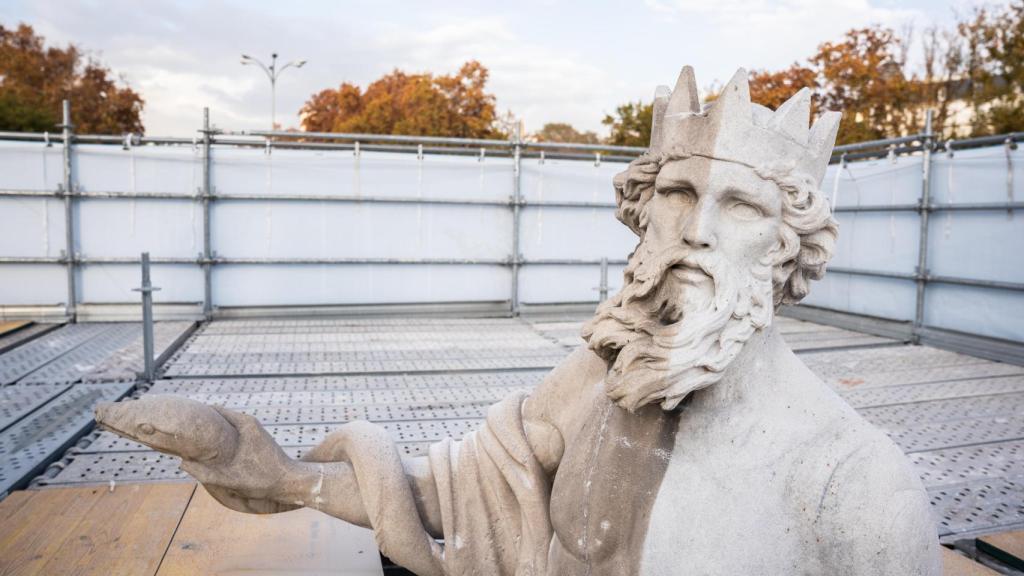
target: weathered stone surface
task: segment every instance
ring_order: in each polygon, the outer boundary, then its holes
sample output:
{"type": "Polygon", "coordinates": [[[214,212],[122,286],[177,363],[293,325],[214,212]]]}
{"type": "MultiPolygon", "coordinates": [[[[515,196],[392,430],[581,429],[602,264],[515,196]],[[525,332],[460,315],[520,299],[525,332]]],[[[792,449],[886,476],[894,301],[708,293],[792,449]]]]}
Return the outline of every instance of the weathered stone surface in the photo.
{"type": "Polygon", "coordinates": [[[775,112],[750,102],[746,73],[739,71],[712,105],[700,106],[692,69],[684,68],[674,91],[657,91],[651,149],[614,180],[619,219],[639,236],[619,294],[602,304],[582,333],[588,345],[571,352],[533,391],[514,394],[491,407],[482,426],[459,441],[445,440],[432,446],[427,457],[402,457],[383,429],[365,422],[346,424],[299,460],[289,459],[252,417],[176,397],[147,395],[138,401],[100,407],[96,419],[110,430],[184,459],[181,467],[200,480],[219,501],[236,510],[263,514],[307,506],[373,530],[385,554],[420,574],[612,575],[629,574],[939,574],[942,566],[926,493],[897,446],[850,408],[794,355],[772,323],[777,306],[800,301],[824,271],[838,233],[828,205],[818,190],[835,138],[840,115],[828,111],[809,128],[809,94],[800,92],[775,112]]]}

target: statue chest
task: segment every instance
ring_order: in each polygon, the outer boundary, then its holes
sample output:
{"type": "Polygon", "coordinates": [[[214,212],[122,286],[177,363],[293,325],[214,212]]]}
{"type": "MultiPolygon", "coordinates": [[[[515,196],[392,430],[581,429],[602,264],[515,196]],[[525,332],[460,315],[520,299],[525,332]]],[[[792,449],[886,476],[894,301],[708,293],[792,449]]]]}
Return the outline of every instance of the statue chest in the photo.
{"type": "Polygon", "coordinates": [[[552,487],[551,516],[557,542],[553,542],[549,570],[559,574],[588,573],[593,575],[635,573],[654,502],[672,454],[678,420],[677,413],[668,413],[655,406],[646,407],[632,414],[612,404],[603,395],[596,402],[576,437],[568,442],[552,487]]]}

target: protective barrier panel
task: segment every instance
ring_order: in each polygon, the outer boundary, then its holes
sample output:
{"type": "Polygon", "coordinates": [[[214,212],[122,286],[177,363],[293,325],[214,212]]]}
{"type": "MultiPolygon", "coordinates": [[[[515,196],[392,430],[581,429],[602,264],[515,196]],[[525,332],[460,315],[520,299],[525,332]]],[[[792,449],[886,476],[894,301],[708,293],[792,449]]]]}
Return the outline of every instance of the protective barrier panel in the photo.
{"type": "MultiPolygon", "coordinates": [[[[615,220],[612,178],[627,166],[620,160],[543,158],[534,149],[517,160],[510,148],[443,154],[432,151],[317,150],[213,143],[210,159],[209,242],[212,307],[453,302],[566,303],[598,300],[602,259],[606,259],[609,291],[620,286],[623,263],[637,242],[635,235],[615,220]]],[[[151,252],[158,303],[201,303],[206,297],[202,259],[204,251],[203,145],[190,144],[137,146],[77,144],[72,148],[72,227],[76,302],[111,304],[135,302],[139,252],[151,252]]],[[[923,325],[1024,342],[1024,299],[1019,288],[1024,279],[1022,210],[976,206],[1023,201],[1024,151],[1001,145],[949,152],[940,145],[931,155],[930,186],[923,325]],[[999,285],[975,286],[974,279],[999,285]]],[[[818,307],[906,321],[916,319],[924,159],[917,153],[831,165],[820,187],[836,210],[840,233],[829,275],[815,286],[806,302],[818,307]]],[[[0,142],[0,283],[0,306],[49,305],[67,303],[65,206],[57,191],[63,179],[63,144],[55,138],[51,146],[44,142],[0,142]]]]}

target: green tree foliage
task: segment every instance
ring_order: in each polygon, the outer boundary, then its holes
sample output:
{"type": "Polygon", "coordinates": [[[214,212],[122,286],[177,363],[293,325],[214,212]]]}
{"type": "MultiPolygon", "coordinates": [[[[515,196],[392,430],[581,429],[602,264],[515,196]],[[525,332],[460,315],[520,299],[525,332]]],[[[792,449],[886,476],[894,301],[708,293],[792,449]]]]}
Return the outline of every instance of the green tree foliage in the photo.
{"type": "Polygon", "coordinates": [[[83,55],[79,48],[73,45],[62,48],[44,46],[44,39],[36,34],[31,26],[21,24],[15,30],[0,26],[0,130],[29,131],[53,130],[61,117],[61,101],[68,98],[72,103],[72,122],[78,132],[95,134],[144,133],[144,127],[141,118],[144,102],[137,92],[113,80],[111,71],[98,62],[83,55]]]}
{"type": "Polygon", "coordinates": [[[597,134],[591,131],[587,131],[581,132],[568,123],[548,123],[543,126],[541,130],[533,134],[533,138],[539,142],[571,143],[592,144],[598,144],[600,140],[597,134]]]}
{"type": "Polygon", "coordinates": [[[652,103],[630,102],[623,105],[618,106],[613,114],[607,114],[601,122],[610,128],[610,135],[606,140],[606,144],[621,146],[633,146],[644,147],[648,146],[650,139],[653,114],[653,107],[652,103]]]}

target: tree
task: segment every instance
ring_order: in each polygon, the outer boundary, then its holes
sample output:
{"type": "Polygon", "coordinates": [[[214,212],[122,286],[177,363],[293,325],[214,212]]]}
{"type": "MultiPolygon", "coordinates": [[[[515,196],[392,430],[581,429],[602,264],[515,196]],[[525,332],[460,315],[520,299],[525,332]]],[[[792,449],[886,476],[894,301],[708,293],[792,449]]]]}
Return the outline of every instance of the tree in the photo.
{"type": "Polygon", "coordinates": [[[1024,0],[1018,0],[1000,11],[986,7],[975,8],[971,16],[958,22],[957,31],[964,48],[959,58],[962,63],[962,75],[969,84],[966,88],[967,97],[977,112],[972,120],[972,131],[974,135],[980,135],[1024,130],[1024,38],[1024,0]]]}
{"type": "Polygon", "coordinates": [[[844,113],[837,142],[841,144],[884,138],[888,136],[915,133],[921,129],[920,98],[914,82],[905,74],[906,58],[903,43],[891,29],[878,26],[850,30],[840,42],[826,42],[819,46],[818,51],[810,60],[822,84],[821,97],[822,105],[827,109],[840,110],[844,113]]]}
{"type": "Polygon", "coordinates": [[[79,133],[118,134],[127,132],[144,133],[144,127],[141,118],[144,102],[140,95],[127,86],[120,86],[112,77],[111,71],[98,62],[83,55],[79,48],[73,45],[62,48],[44,47],[44,39],[36,34],[31,26],[21,24],[15,29],[0,27],[0,130],[52,131],[60,120],[61,101],[66,98],[72,102],[72,122],[79,133]]]}
{"type": "Polygon", "coordinates": [[[609,114],[602,120],[603,124],[610,127],[610,134],[606,141],[607,145],[626,146],[647,147],[650,141],[651,129],[651,124],[653,117],[653,106],[650,102],[646,104],[642,102],[629,102],[616,108],[614,115],[609,114]]]}
{"type": "Polygon", "coordinates": [[[596,133],[590,131],[580,132],[571,125],[567,123],[548,123],[543,126],[541,130],[533,134],[534,139],[539,142],[569,143],[598,144],[600,141],[596,133]]]}
{"type": "Polygon", "coordinates": [[[806,87],[812,90],[812,115],[816,113],[818,81],[815,71],[794,62],[789,68],[776,72],[771,72],[763,70],[754,70],[750,72],[749,77],[750,92],[752,101],[763,105],[775,110],[799,90],[806,87]]]}
{"type": "Polygon", "coordinates": [[[300,110],[303,129],[307,131],[438,136],[469,138],[504,138],[508,135],[499,129],[494,96],[485,91],[489,71],[479,62],[471,61],[464,64],[455,75],[435,76],[429,73],[409,74],[397,69],[368,85],[365,91],[350,83],[342,83],[338,89],[327,89],[313,95],[300,110]]]}

